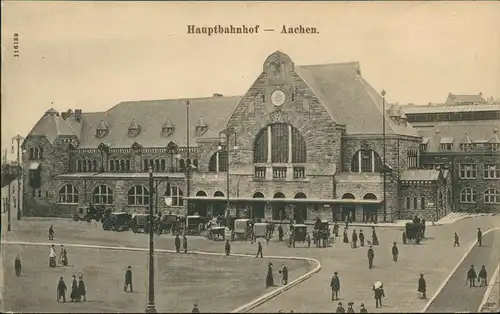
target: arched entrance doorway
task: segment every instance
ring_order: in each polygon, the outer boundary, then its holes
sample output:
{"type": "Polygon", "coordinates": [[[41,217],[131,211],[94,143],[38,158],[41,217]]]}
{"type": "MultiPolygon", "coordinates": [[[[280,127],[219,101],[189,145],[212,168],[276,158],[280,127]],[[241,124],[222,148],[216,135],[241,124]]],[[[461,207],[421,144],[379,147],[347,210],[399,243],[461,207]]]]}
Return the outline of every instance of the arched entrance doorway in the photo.
{"type": "MultiPolygon", "coordinates": [[[[353,204],[342,204],[341,209],[341,218],[340,216],[341,221],[345,221],[348,216],[350,222],[354,221],[355,215],[354,216],[355,209],[355,205],[353,204]]],[[[355,196],[351,193],[346,193],[342,195],[342,199],[355,199],[355,196]]]]}
{"type": "MultiPolygon", "coordinates": [[[[272,205],[272,219],[275,220],[282,220],[286,219],[286,210],[285,212],[286,204],[283,202],[273,202],[272,205]]],[[[274,194],[273,198],[286,198],[284,194],[280,192],[278,192],[274,194]]]]}
{"type": "MultiPolygon", "coordinates": [[[[226,210],[226,206],[227,200],[218,199],[214,201],[213,208],[213,216],[215,217],[221,215],[221,216],[225,216],[226,210]]],[[[214,197],[223,197],[225,196],[223,192],[219,191],[216,191],[213,196],[214,197]]]]}
{"type": "MultiPolygon", "coordinates": [[[[265,201],[261,201],[263,202],[253,202],[252,206],[252,210],[251,217],[254,218],[265,218],[265,201]]],[[[255,192],[252,197],[255,198],[264,198],[264,197],[263,193],[259,192],[255,192]]]]}
{"type": "MultiPolygon", "coordinates": [[[[193,213],[189,213],[187,214],[191,215],[195,213],[199,213],[197,214],[203,217],[207,217],[208,216],[207,203],[205,200],[196,200],[198,201],[194,202],[194,208],[193,213]]],[[[196,196],[202,197],[206,197],[207,196],[206,192],[202,191],[198,191],[196,194],[196,196]]]]}
{"type": "MultiPolygon", "coordinates": [[[[295,222],[299,224],[304,223],[305,220],[307,220],[307,206],[306,202],[302,203],[296,203],[295,206],[293,214],[293,218],[295,222]]],[[[305,199],[307,198],[305,194],[301,192],[299,192],[295,194],[294,199],[305,199]]]]}
{"type": "MultiPolygon", "coordinates": [[[[363,221],[366,222],[372,222],[377,221],[377,212],[379,205],[377,204],[363,204],[363,221]]],[[[377,197],[372,193],[368,193],[364,195],[363,199],[366,200],[377,200],[377,197]]]]}

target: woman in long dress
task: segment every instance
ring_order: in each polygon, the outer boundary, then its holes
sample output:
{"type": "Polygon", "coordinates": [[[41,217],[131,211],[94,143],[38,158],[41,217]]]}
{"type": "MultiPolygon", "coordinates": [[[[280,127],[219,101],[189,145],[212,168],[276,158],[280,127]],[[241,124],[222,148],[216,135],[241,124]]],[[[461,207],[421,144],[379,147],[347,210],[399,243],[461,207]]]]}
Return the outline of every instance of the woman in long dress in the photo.
{"type": "Polygon", "coordinates": [[[343,234],[343,242],[345,243],[349,243],[348,235],[347,230],[345,227],[343,234]]]}
{"type": "Polygon", "coordinates": [[[72,275],[73,281],[72,280],[71,292],[70,296],[71,302],[77,301],[79,296],[79,289],[77,281],[75,275],[72,275]]]}
{"type": "Polygon", "coordinates": [[[50,248],[49,259],[49,267],[56,267],[56,259],[57,255],[55,250],[55,246],[53,245],[52,244],[50,248]]]}
{"type": "Polygon", "coordinates": [[[273,286],[274,286],[274,279],[273,272],[272,263],[269,263],[268,268],[268,270],[266,278],[266,288],[273,286]]]}

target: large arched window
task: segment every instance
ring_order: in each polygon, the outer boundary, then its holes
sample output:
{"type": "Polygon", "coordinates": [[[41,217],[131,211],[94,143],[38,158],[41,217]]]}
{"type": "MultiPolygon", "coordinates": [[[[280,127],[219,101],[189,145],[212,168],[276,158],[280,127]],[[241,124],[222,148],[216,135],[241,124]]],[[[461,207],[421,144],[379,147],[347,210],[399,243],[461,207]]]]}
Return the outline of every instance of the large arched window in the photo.
{"type": "Polygon", "coordinates": [[[258,133],[254,143],[254,163],[265,163],[269,162],[274,163],[306,163],[306,143],[299,130],[289,124],[283,123],[276,123],[267,126],[258,133]]]}
{"type": "Polygon", "coordinates": [[[59,190],[59,202],[62,203],[67,203],[74,204],[78,203],[78,191],[73,185],[69,184],[64,186],[59,190]]]}
{"type": "Polygon", "coordinates": [[[461,203],[475,203],[476,201],[476,193],[474,189],[470,188],[466,188],[460,191],[460,199],[461,203]]]}
{"type": "Polygon", "coordinates": [[[108,187],[104,185],[98,185],[93,191],[93,203],[96,204],[102,204],[109,205],[113,204],[113,191],[108,187]]]}
{"type": "Polygon", "coordinates": [[[149,205],[150,199],[149,192],[145,187],[141,185],[136,185],[138,186],[133,186],[128,192],[128,205],[149,205]]]}
{"type": "Polygon", "coordinates": [[[209,164],[209,171],[212,172],[223,172],[227,171],[228,167],[228,155],[227,151],[220,151],[215,153],[214,153],[210,159],[209,164]]]}
{"type": "Polygon", "coordinates": [[[380,172],[382,164],[381,158],[378,153],[373,150],[369,149],[367,150],[358,150],[352,158],[351,165],[351,172],[380,172]]]}
{"type": "Polygon", "coordinates": [[[484,202],[488,204],[496,204],[500,203],[500,194],[498,190],[496,189],[489,189],[484,192],[484,202]]]}

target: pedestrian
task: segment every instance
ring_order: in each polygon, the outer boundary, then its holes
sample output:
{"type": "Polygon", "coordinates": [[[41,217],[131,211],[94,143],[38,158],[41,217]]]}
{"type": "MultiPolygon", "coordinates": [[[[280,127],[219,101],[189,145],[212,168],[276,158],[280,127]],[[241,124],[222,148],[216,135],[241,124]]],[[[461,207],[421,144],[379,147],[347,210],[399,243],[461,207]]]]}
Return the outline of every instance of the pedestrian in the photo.
{"type": "Polygon", "coordinates": [[[62,266],[66,266],[68,265],[67,252],[63,245],[61,245],[61,250],[59,260],[59,264],[62,266]]]}
{"type": "Polygon", "coordinates": [[[481,248],[482,244],[482,232],[480,228],[478,228],[477,235],[478,246],[480,246],[481,248]]]}
{"type": "Polygon", "coordinates": [[[281,223],[278,227],[278,231],[279,239],[280,242],[283,241],[284,230],[283,229],[281,225],[281,223]]]}
{"type": "Polygon", "coordinates": [[[471,265],[467,273],[467,278],[469,282],[469,287],[475,287],[475,281],[477,277],[474,267],[474,265],[471,265]]]}
{"type": "Polygon", "coordinates": [[[348,302],[348,308],[346,312],[349,313],[355,313],[354,309],[353,308],[354,302],[348,302]]]}
{"type": "Polygon", "coordinates": [[[55,231],[53,225],[50,225],[49,230],[49,240],[53,240],[54,238],[55,231]]]}
{"type": "Polygon", "coordinates": [[[65,295],[67,288],[67,287],[64,281],[62,276],[61,276],[57,286],[57,302],[60,302],[61,297],[62,298],[64,304],[66,301],[65,295]]]}
{"type": "Polygon", "coordinates": [[[79,275],[78,290],[79,290],[78,297],[78,301],[82,301],[81,300],[83,297],[83,301],[86,302],[86,291],[85,284],[83,280],[83,275],[79,275]]]}
{"type": "Polygon", "coordinates": [[[263,251],[262,246],[260,241],[258,241],[258,248],[256,256],[255,256],[256,258],[259,257],[259,254],[262,259],[263,257],[263,251]]]}
{"type": "Polygon", "coordinates": [[[459,237],[457,233],[455,231],[454,236],[454,247],[460,247],[459,241],[459,237]]]}
{"type": "Polygon", "coordinates": [[[338,237],[339,230],[339,226],[337,222],[334,223],[334,227],[333,230],[334,228],[335,237],[338,237]]]}
{"type": "Polygon", "coordinates": [[[178,234],[177,234],[174,240],[176,251],[178,253],[180,253],[181,241],[178,234]]]}
{"type": "Polygon", "coordinates": [[[281,270],[280,268],[279,272],[282,276],[281,286],[287,285],[288,281],[288,270],[285,264],[283,264],[281,270]]]}
{"type": "Polygon", "coordinates": [[[418,283],[418,288],[417,290],[421,295],[420,299],[427,299],[426,294],[426,281],[424,278],[424,274],[422,273],[421,272],[420,277],[418,283]]]}
{"type": "Polygon", "coordinates": [[[480,269],[478,276],[480,288],[481,287],[487,286],[487,272],[485,268],[485,265],[482,265],[481,271],[480,269]]]}
{"type": "Polygon", "coordinates": [[[309,248],[311,244],[311,237],[310,233],[307,233],[306,238],[307,243],[307,247],[309,248]]]}
{"type": "Polygon", "coordinates": [[[356,233],[356,232],[355,228],[353,231],[352,238],[351,248],[357,248],[357,243],[358,237],[356,233]]]}
{"type": "Polygon", "coordinates": [[[78,284],[75,275],[72,275],[72,284],[71,288],[72,288],[70,296],[71,302],[78,301],[79,292],[78,288],[78,284]]]}
{"type": "Polygon", "coordinates": [[[343,234],[343,242],[345,243],[349,243],[347,231],[347,228],[345,228],[343,234]]]}
{"type": "Polygon", "coordinates": [[[376,234],[375,227],[372,227],[372,245],[379,245],[379,243],[378,238],[376,234]]]}
{"type": "Polygon", "coordinates": [[[193,308],[191,312],[192,313],[200,313],[198,306],[198,305],[199,304],[195,303],[193,308]]]}
{"type": "Polygon", "coordinates": [[[338,306],[336,310],[336,313],[345,313],[345,310],[342,305],[342,302],[340,302],[339,301],[338,306]]]}
{"type": "Polygon", "coordinates": [[[376,308],[380,307],[378,306],[382,307],[382,297],[385,297],[384,289],[382,284],[381,286],[377,288],[375,287],[373,288],[375,296],[376,304],[376,308]]]}
{"type": "Polygon", "coordinates": [[[373,266],[374,255],[374,251],[372,247],[373,246],[369,246],[369,251],[368,249],[367,255],[369,264],[369,268],[370,270],[373,266]]]}
{"type": "Polygon", "coordinates": [[[17,255],[15,259],[14,265],[15,271],[16,276],[20,276],[22,272],[22,264],[21,260],[20,255],[17,255]]]}
{"type": "Polygon", "coordinates": [[[184,253],[187,253],[188,244],[186,235],[183,235],[183,245],[184,253]]]}
{"type": "Polygon", "coordinates": [[[268,270],[266,278],[266,288],[273,286],[274,286],[274,278],[272,266],[274,265],[271,263],[270,263],[268,265],[268,270]]]}
{"type": "Polygon", "coordinates": [[[339,299],[340,283],[339,277],[338,276],[338,272],[335,271],[331,281],[330,286],[332,291],[332,295],[331,297],[332,301],[335,301],[339,299]]]}
{"type": "Polygon", "coordinates": [[[229,256],[230,255],[231,247],[229,239],[228,239],[225,244],[225,250],[226,256],[229,256]]]}
{"type": "Polygon", "coordinates": [[[399,253],[399,248],[398,250],[397,244],[395,241],[393,244],[392,251],[393,261],[396,262],[397,262],[399,253]]]}
{"type": "Polygon", "coordinates": [[[57,255],[55,249],[55,245],[51,245],[50,247],[49,260],[49,267],[53,268],[56,267],[56,257],[57,255]]]}
{"type": "Polygon", "coordinates": [[[127,292],[127,289],[129,285],[130,287],[130,292],[133,292],[132,277],[132,273],[131,266],[128,266],[125,276],[125,278],[124,291],[127,292]]]}
{"type": "Polygon", "coordinates": [[[365,309],[364,303],[361,303],[360,306],[360,313],[368,313],[366,307],[365,309]]]}
{"type": "Polygon", "coordinates": [[[362,230],[360,230],[359,234],[360,246],[363,247],[364,247],[364,244],[365,238],[362,230]]]}

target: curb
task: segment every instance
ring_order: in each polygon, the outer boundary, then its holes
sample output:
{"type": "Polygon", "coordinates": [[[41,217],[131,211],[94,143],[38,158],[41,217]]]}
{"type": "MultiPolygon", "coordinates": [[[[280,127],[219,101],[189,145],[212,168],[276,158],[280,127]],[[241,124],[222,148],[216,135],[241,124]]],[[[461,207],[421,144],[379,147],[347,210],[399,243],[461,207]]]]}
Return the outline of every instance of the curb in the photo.
{"type": "Polygon", "coordinates": [[[488,301],[491,295],[493,289],[496,284],[496,283],[499,278],[500,266],[500,262],[488,284],[488,285],[487,289],[480,305],[477,311],[479,313],[484,311],[484,307],[485,305],[488,301]]]}
{"type": "MultiPolygon", "coordinates": [[[[280,294],[290,289],[308,279],[321,270],[322,266],[320,262],[314,258],[290,256],[266,256],[266,258],[273,259],[298,260],[303,260],[317,263],[316,267],[312,270],[294,280],[285,286],[279,287],[276,289],[263,295],[256,299],[235,309],[230,313],[243,313],[259,306],[280,294]]],[[[63,243],[57,243],[69,247],[91,248],[98,249],[120,250],[129,251],[149,251],[148,248],[129,247],[121,246],[109,246],[85,244],[63,243]]],[[[18,245],[41,246],[49,246],[55,243],[46,243],[40,242],[40,243],[16,241],[3,241],[1,245],[18,245]]],[[[187,254],[219,256],[226,256],[225,253],[193,251],[188,251],[187,254]]],[[[174,250],[160,249],[156,249],[153,251],[160,253],[178,253],[174,250]]],[[[229,256],[246,257],[256,257],[252,254],[232,254],[229,256]]]]}
{"type": "MultiPolygon", "coordinates": [[[[465,259],[470,253],[475,246],[478,244],[477,236],[465,253],[460,259],[456,265],[445,279],[438,288],[430,300],[426,303],[424,307],[420,312],[421,313],[425,313],[430,305],[432,304],[444,287],[446,285],[453,275],[457,270],[465,259]]],[[[496,227],[488,230],[483,233],[483,236],[493,231],[500,230],[500,227],[496,227]]]]}

